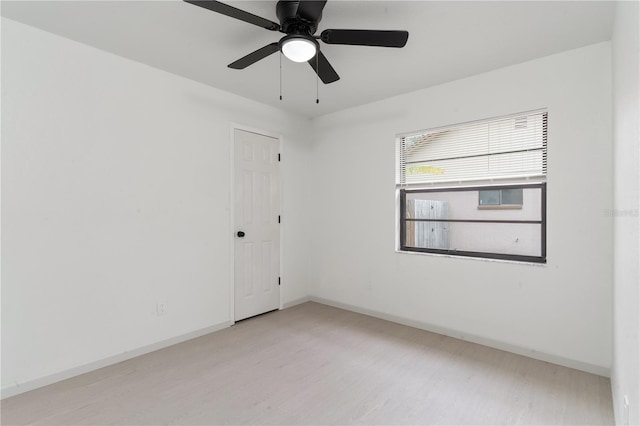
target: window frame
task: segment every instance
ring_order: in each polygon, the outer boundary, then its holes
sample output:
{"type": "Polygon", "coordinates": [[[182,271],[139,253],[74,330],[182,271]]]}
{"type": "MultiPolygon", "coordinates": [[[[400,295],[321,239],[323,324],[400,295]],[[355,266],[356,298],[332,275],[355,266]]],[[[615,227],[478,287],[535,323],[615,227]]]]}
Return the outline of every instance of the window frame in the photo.
{"type": "Polygon", "coordinates": [[[546,181],[536,183],[512,184],[477,186],[451,187],[407,188],[399,188],[399,234],[399,252],[415,252],[466,257],[528,262],[535,263],[546,263],[547,218],[546,213],[546,181]],[[531,256],[499,253],[436,249],[406,246],[406,225],[408,221],[416,222],[420,221],[435,222],[489,223],[510,223],[539,224],[541,229],[540,243],[541,245],[540,256],[531,256]],[[450,192],[513,189],[520,189],[539,188],[541,191],[540,220],[497,220],[475,219],[406,219],[406,194],[411,193],[450,192]]]}

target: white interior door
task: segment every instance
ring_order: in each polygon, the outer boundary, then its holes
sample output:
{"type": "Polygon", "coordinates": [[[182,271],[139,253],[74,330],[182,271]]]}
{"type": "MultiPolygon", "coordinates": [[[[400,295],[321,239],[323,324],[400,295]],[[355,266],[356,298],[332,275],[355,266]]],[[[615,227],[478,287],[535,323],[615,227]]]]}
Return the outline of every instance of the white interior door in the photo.
{"type": "Polygon", "coordinates": [[[235,288],[234,315],[236,321],[276,309],[280,308],[279,275],[280,260],[279,197],[279,139],[238,129],[234,129],[235,169],[235,238],[234,283],[235,288]]]}

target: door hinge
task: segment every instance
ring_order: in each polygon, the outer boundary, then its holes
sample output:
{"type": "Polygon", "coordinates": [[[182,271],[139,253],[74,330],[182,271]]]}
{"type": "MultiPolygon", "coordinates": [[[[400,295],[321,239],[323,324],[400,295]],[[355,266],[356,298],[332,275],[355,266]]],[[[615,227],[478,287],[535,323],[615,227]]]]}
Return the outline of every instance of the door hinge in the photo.
{"type": "Polygon", "coordinates": [[[281,277],[278,277],[278,284],[280,287],[281,283],[281,277]]]}
{"type": "Polygon", "coordinates": [[[281,223],[281,217],[282,216],[278,215],[278,223],[281,223]]]}
{"type": "Polygon", "coordinates": [[[278,153],[278,160],[280,163],[281,159],[281,155],[282,154],[278,153]]]}

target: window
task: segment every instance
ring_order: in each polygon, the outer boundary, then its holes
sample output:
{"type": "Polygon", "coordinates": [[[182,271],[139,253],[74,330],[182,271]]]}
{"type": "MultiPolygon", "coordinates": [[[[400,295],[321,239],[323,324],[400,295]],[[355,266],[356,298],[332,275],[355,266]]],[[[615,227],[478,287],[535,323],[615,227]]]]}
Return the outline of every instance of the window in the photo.
{"type": "Polygon", "coordinates": [[[400,218],[401,250],[443,254],[536,262],[544,262],[546,256],[545,249],[546,222],[545,218],[546,188],[545,183],[534,183],[507,187],[461,187],[451,188],[405,189],[400,190],[400,218]],[[479,193],[513,191],[522,193],[522,208],[517,210],[488,210],[478,211],[477,204],[479,193]]]}
{"type": "Polygon", "coordinates": [[[547,113],[543,110],[403,135],[398,138],[396,183],[399,196],[399,250],[546,263],[546,173],[547,113]]]}
{"type": "Polygon", "coordinates": [[[501,206],[499,207],[521,208],[523,203],[523,188],[511,189],[489,190],[483,190],[479,191],[479,200],[478,205],[481,207],[487,207],[491,208],[501,206]]]}

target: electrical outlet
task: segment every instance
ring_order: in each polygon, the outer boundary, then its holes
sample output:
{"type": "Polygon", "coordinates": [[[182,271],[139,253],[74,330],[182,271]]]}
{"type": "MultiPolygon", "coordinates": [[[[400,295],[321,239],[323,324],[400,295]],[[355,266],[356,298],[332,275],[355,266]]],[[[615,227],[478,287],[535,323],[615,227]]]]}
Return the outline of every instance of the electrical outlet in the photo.
{"type": "Polygon", "coordinates": [[[156,308],[156,313],[158,316],[165,315],[168,313],[167,304],[162,302],[158,302],[156,308]]]}

